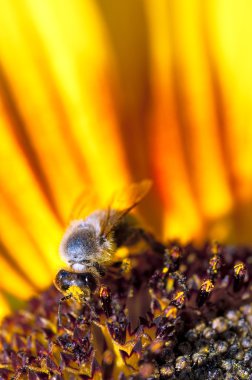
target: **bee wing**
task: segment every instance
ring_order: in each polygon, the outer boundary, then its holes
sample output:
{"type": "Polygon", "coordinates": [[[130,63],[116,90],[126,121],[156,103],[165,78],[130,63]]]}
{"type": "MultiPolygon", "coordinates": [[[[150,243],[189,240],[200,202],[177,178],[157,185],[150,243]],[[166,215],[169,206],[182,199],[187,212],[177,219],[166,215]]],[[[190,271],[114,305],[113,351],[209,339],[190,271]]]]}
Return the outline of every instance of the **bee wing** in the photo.
{"type": "Polygon", "coordinates": [[[149,180],[144,180],[138,183],[134,183],[118,192],[114,194],[110,203],[106,211],[106,213],[101,223],[101,235],[107,236],[111,231],[121,220],[125,216],[134,208],[138,205],[147,194],[152,186],[152,182],[149,180]]]}
{"type": "Polygon", "coordinates": [[[87,188],[79,194],[74,203],[67,221],[70,223],[73,220],[85,219],[88,216],[95,210],[100,208],[100,205],[97,197],[94,192],[90,192],[87,188]]]}

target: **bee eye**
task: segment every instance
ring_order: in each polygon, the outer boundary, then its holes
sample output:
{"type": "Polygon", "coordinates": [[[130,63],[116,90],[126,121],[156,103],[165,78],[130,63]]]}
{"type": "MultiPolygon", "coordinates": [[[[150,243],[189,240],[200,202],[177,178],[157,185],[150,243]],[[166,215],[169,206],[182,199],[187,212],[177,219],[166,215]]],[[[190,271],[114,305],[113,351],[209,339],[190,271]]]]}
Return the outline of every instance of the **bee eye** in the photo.
{"type": "Polygon", "coordinates": [[[97,289],[97,282],[93,274],[89,272],[85,272],[85,273],[78,274],[78,279],[80,286],[84,287],[88,287],[92,293],[93,292],[97,289]]]}
{"type": "Polygon", "coordinates": [[[55,284],[58,289],[58,290],[62,291],[66,291],[71,285],[72,279],[72,273],[64,270],[60,270],[57,274],[55,280],[55,284]]]}

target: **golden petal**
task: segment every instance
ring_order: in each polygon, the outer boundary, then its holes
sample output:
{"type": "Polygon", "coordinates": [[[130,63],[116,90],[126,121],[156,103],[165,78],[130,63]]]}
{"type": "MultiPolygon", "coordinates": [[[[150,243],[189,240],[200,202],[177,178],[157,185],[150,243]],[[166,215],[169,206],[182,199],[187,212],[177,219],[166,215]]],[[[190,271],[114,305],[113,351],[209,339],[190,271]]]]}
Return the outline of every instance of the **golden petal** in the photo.
{"type": "MultiPolygon", "coordinates": [[[[117,120],[113,105],[112,74],[110,67],[113,63],[109,54],[110,48],[100,19],[93,2],[87,1],[84,6],[82,1],[66,2],[63,8],[61,2],[48,3],[40,2],[39,7],[33,2],[29,3],[33,19],[37,27],[41,43],[46,46],[45,56],[47,65],[60,96],[61,103],[64,110],[64,116],[69,121],[71,134],[76,144],[76,148],[80,153],[81,162],[84,162],[83,175],[87,172],[93,182],[93,186],[100,189],[102,187],[105,194],[111,190],[111,185],[108,176],[113,176],[113,182],[119,186],[126,182],[129,176],[117,125],[117,120]]],[[[86,181],[82,177],[82,182],[86,181]]]]}
{"type": "Polygon", "coordinates": [[[6,315],[10,312],[10,308],[9,308],[8,304],[1,293],[0,294],[0,320],[6,315]]]}
{"type": "Polygon", "coordinates": [[[214,95],[208,65],[208,60],[199,4],[195,2],[190,3],[178,1],[172,2],[170,19],[174,64],[174,78],[178,99],[178,111],[181,122],[183,145],[189,172],[192,182],[192,186],[203,218],[212,219],[228,213],[233,205],[225,165],[222,155],[218,124],[214,100],[214,95]]]}
{"type": "Polygon", "coordinates": [[[232,182],[232,189],[236,198],[242,202],[251,202],[252,194],[252,157],[251,153],[252,139],[252,130],[251,126],[252,116],[252,97],[251,93],[252,81],[251,67],[252,63],[252,56],[249,44],[252,34],[252,28],[250,15],[252,10],[252,4],[249,2],[239,4],[235,2],[222,1],[224,2],[213,1],[208,3],[206,10],[208,15],[206,27],[210,50],[212,54],[212,63],[218,92],[222,115],[222,127],[223,141],[228,162],[228,169],[232,182]]]}
{"type": "Polygon", "coordinates": [[[0,108],[1,115],[0,122],[1,137],[0,142],[1,160],[2,164],[0,168],[0,202],[1,208],[0,219],[1,237],[13,260],[17,261],[23,269],[29,278],[39,285],[43,286],[48,283],[52,277],[52,272],[55,271],[59,264],[59,260],[55,251],[56,251],[62,230],[55,216],[48,205],[48,201],[27,159],[23,154],[22,148],[18,144],[12,131],[7,128],[8,124],[3,109],[0,108]],[[13,160],[11,155],[14,155],[13,160]]]}

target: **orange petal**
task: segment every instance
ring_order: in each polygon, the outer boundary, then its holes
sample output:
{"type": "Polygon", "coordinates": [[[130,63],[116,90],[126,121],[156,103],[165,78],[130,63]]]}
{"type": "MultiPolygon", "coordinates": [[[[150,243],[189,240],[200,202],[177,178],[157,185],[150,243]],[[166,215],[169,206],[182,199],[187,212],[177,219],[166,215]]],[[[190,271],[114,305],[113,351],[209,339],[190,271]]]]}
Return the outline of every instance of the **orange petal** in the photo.
{"type": "Polygon", "coordinates": [[[147,14],[149,19],[152,59],[152,86],[154,103],[153,106],[151,123],[149,133],[149,149],[152,161],[155,179],[159,189],[165,208],[165,218],[164,225],[165,235],[171,238],[178,237],[182,239],[187,240],[197,235],[201,228],[201,224],[198,210],[191,187],[191,180],[187,170],[187,165],[185,159],[178,119],[177,119],[175,98],[173,93],[172,72],[172,58],[171,47],[169,42],[168,13],[168,2],[155,2],[147,1],[147,14]]]}

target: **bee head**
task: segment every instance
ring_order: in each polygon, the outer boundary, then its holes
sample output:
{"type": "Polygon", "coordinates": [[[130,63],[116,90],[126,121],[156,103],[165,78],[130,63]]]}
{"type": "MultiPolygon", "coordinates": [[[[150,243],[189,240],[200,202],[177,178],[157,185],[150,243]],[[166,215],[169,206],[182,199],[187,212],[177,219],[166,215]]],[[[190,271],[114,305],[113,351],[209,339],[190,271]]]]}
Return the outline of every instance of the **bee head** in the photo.
{"type": "Polygon", "coordinates": [[[90,294],[95,292],[97,288],[97,282],[94,275],[91,272],[77,273],[64,270],[60,270],[57,274],[54,282],[57,289],[62,293],[66,295],[71,293],[75,298],[80,298],[80,296],[84,296],[86,298],[90,296],[90,294]]]}

